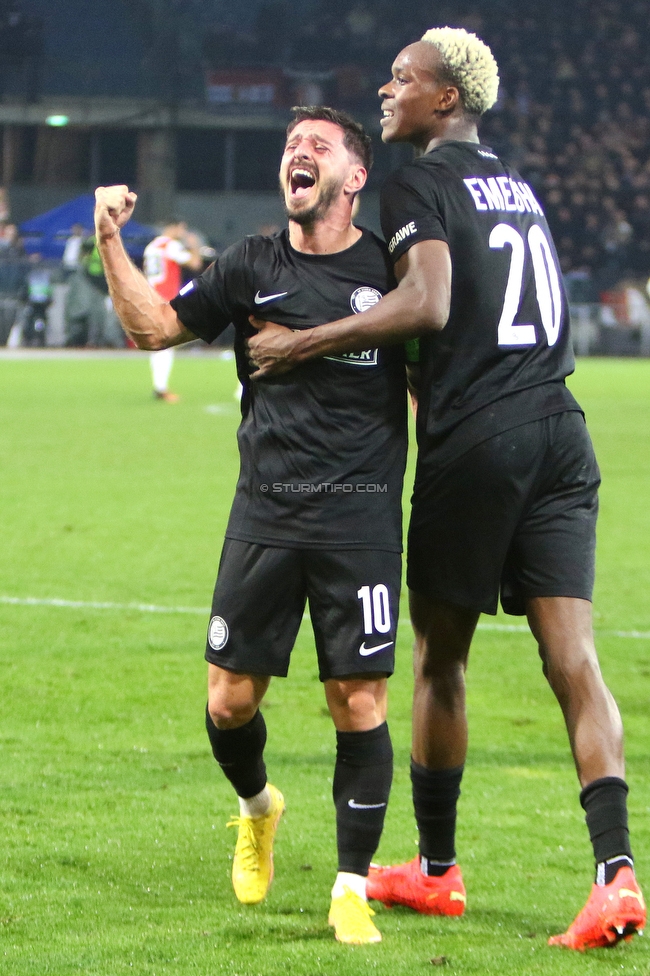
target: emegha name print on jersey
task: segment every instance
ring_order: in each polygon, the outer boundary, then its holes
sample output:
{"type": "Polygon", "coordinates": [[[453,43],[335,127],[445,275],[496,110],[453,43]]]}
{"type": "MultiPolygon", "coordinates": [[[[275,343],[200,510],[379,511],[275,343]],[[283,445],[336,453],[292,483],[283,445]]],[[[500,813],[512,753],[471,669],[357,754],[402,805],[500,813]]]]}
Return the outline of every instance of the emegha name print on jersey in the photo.
{"type": "Polygon", "coordinates": [[[505,212],[530,212],[545,216],[529,185],[523,181],[518,181],[505,176],[483,178],[477,177],[470,177],[463,180],[472,197],[477,210],[481,211],[494,210],[505,212]]]}

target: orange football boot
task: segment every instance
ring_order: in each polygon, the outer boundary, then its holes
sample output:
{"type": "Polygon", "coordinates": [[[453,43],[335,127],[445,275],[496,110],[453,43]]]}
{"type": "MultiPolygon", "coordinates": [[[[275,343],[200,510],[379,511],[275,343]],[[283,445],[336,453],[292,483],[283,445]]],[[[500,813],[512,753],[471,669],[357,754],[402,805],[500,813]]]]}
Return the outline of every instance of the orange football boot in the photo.
{"type": "Polygon", "coordinates": [[[367,897],[380,901],[389,908],[395,905],[404,905],[420,913],[431,915],[460,916],[464,913],[466,902],[466,894],[459,866],[454,864],[441,876],[424,876],[420,869],[420,859],[417,857],[408,863],[385,867],[374,865],[370,866],[366,887],[367,897]]]}
{"type": "Polygon", "coordinates": [[[554,936],[549,939],[549,945],[558,945],[580,951],[584,951],[591,948],[612,947],[622,940],[628,941],[637,933],[641,935],[646,921],[646,907],[642,893],[631,868],[626,866],[619,869],[613,881],[609,885],[599,886],[594,884],[586,904],[569,928],[566,933],[554,936]]]}

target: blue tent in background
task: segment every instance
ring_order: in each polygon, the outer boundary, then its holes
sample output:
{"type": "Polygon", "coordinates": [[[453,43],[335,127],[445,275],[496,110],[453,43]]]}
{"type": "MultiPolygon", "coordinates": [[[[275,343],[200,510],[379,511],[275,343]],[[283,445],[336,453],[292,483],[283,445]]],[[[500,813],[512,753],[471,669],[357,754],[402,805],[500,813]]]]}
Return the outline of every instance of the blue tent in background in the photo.
{"type": "MultiPolygon", "coordinates": [[[[90,236],[94,231],[94,195],[84,194],[43,214],[22,223],[20,229],[25,249],[29,253],[40,253],[44,258],[58,259],[62,258],[66,241],[74,224],[81,224],[90,236]]],[[[155,237],[157,232],[155,228],[138,223],[131,219],[122,230],[121,235],[129,254],[135,258],[140,258],[146,245],[155,237]]]]}

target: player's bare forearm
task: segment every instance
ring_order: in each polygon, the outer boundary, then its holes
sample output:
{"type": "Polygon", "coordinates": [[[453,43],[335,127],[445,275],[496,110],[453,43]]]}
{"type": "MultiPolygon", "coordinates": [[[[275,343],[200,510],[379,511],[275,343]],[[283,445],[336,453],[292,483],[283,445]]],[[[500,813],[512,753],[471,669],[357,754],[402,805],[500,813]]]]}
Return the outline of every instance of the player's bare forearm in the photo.
{"type": "Polygon", "coordinates": [[[385,296],[377,305],[367,312],[305,330],[293,331],[281,326],[251,318],[252,323],[260,331],[248,340],[249,359],[258,369],[253,378],[285,372],[307,360],[337,353],[362,351],[371,347],[396,343],[421,335],[426,329],[415,304],[408,296],[398,295],[399,289],[385,296]]]}
{"type": "Polygon", "coordinates": [[[451,268],[447,244],[439,241],[426,241],[416,245],[401,258],[395,267],[399,285],[368,311],[310,329],[294,332],[272,324],[253,322],[260,331],[249,340],[249,357],[258,370],[254,378],[284,372],[307,360],[337,353],[361,351],[371,347],[389,345],[441,330],[448,319],[451,288],[451,268]]]}
{"type": "Polygon", "coordinates": [[[154,350],[165,348],[195,339],[194,334],[185,329],[172,307],[159,296],[131,261],[122,243],[120,231],[130,217],[135,204],[136,195],[128,191],[127,186],[99,187],[96,192],[95,222],[96,238],[111,298],[116,312],[126,333],[140,349],[154,350]]]}
{"type": "Polygon", "coordinates": [[[159,296],[129,258],[118,234],[98,242],[111,298],[116,312],[126,333],[139,348],[150,350],[161,349],[197,338],[182,326],[173,308],[159,296]]]}

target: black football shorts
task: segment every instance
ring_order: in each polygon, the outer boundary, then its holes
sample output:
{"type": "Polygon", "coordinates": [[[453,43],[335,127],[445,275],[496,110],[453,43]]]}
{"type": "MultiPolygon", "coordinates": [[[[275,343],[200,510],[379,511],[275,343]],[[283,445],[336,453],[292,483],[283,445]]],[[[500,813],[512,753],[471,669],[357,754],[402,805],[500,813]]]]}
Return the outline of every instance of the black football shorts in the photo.
{"type": "Polygon", "coordinates": [[[370,550],[303,550],[272,547],[230,539],[225,539],[213,599],[205,657],[211,663],[231,671],[286,677],[291,654],[307,602],[314,634],[321,680],[367,673],[393,674],[401,576],[401,557],[399,553],[370,550]]]}
{"type": "Polygon", "coordinates": [[[477,445],[447,465],[436,464],[435,451],[418,463],[409,531],[407,580],[409,588],[420,594],[490,614],[496,613],[499,595],[504,612],[517,615],[525,614],[525,598],[562,596],[591,600],[594,585],[595,539],[600,473],[582,414],[576,411],[561,413],[507,430],[477,445]]]}

